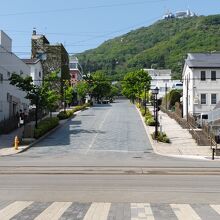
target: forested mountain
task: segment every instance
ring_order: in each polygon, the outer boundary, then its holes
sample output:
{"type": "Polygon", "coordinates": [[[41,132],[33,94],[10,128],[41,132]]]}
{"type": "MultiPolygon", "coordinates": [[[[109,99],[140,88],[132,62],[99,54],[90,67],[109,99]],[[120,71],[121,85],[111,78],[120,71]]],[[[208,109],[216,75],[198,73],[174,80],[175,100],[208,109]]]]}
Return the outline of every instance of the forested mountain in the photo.
{"type": "Polygon", "coordinates": [[[107,41],[95,49],[88,50],[78,56],[80,62],[85,72],[93,72],[99,70],[103,70],[114,79],[120,78],[127,72],[131,70],[143,68],[171,68],[175,79],[180,77],[184,60],[188,52],[207,52],[220,51],[220,15],[211,15],[209,16],[203,16],[179,19],[160,20],[148,27],[144,27],[130,32],[126,34],[107,41]]]}

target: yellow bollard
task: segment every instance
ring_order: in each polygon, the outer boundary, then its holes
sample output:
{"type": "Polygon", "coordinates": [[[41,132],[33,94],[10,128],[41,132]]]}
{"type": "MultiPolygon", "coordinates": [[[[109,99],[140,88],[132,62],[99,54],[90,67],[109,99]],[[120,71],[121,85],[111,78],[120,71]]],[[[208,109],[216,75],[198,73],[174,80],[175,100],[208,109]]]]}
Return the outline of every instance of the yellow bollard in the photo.
{"type": "Polygon", "coordinates": [[[19,142],[18,136],[15,136],[14,143],[14,149],[17,150],[18,150],[19,142]]]}

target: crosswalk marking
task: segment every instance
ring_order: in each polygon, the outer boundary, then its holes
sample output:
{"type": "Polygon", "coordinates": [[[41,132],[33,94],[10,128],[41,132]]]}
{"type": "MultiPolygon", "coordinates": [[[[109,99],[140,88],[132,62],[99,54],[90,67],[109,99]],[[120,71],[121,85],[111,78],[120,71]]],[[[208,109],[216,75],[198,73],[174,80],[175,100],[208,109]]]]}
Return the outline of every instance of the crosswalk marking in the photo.
{"type": "Polygon", "coordinates": [[[58,220],[62,215],[68,208],[72,203],[73,202],[55,202],[52,204],[37,217],[36,216],[35,220],[58,220]]]}
{"type": "Polygon", "coordinates": [[[216,212],[220,215],[220,205],[210,205],[216,212]]]}
{"type": "Polygon", "coordinates": [[[197,214],[192,208],[189,204],[171,204],[171,206],[174,212],[179,220],[201,220],[201,219],[197,214]]]}
{"type": "Polygon", "coordinates": [[[162,219],[173,220],[205,220],[207,219],[220,220],[220,204],[182,204],[142,203],[88,203],[66,202],[49,202],[17,201],[13,202],[7,201],[0,201],[0,220],[68,220],[72,219],[76,220],[158,220],[162,219]]]}
{"type": "Polygon", "coordinates": [[[92,203],[92,204],[86,214],[83,220],[107,220],[109,211],[110,209],[111,203],[92,203]]]}
{"type": "Polygon", "coordinates": [[[8,220],[17,214],[25,208],[29,206],[29,205],[33,203],[32,201],[17,201],[13,203],[12,203],[1,210],[0,211],[0,219],[3,220],[8,220]]]}
{"type": "Polygon", "coordinates": [[[153,212],[152,211],[149,203],[131,203],[131,220],[139,220],[143,219],[150,220],[154,220],[153,212]]]}

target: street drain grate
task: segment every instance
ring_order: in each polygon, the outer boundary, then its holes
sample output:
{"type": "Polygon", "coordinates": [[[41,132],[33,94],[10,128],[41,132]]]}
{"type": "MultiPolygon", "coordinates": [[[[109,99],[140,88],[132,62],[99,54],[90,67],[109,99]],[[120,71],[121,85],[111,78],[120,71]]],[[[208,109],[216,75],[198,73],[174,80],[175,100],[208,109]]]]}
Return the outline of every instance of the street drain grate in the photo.
{"type": "Polygon", "coordinates": [[[132,158],[139,159],[143,157],[137,156],[132,158]]]}

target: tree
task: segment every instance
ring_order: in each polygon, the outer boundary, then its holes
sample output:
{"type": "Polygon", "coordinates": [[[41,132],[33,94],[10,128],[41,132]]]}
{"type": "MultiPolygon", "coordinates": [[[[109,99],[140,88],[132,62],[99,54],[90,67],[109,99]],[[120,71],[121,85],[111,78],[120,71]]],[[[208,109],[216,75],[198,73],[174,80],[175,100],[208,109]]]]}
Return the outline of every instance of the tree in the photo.
{"type": "Polygon", "coordinates": [[[82,103],[85,98],[87,93],[88,93],[89,89],[89,87],[88,82],[85,81],[81,81],[77,83],[75,87],[75,90],[77,94],[78,100],[82,103]]]}
{"type": "Polygon", "coordinates": [[[111,85],[111,89],[107,97],[110,101],[113,101],[114,97],[119,95],[119,88],[117,86],[113,85],[111,85]]]}
{"type": "Polygon", "coordinates": [[[29,76],[28,76],[24,78],[17,74],[13,73],[9,80],[10,80],[10,84],[15,86],[19,88],[21,90],[25,92],[26,92],[26,94],[25,98],[29,99],[31,103],[32,104],[36,106],[35,115],[35,126],[37,129],[38,113],[38,109],[40,102],[40,93],[41,95],[40,87],[33,84],[33,81],[31,77],[29,76]]]}
{"type": "Polygon", "coordinates": [[[56,90],[55,91],[52,87],[57,79],[57,72],[53,72],[46,77],[45,78],[42,86],[38,86],[33,84],[33,79],[29,76],[25,77],[21,77],[20,75],[14,73],[10,78],[10,84],[11,84],[17,87],[21,90],[25,92],[26,92],[26,94],[25,98],[29,99],[32,105],[35,105],[36,109],[35,110],[35,126],[37,129],[38,123],[37,125],[38,119],[38,113],[39,109],[43,109],[51,111],[54,109],[60,97],[56,90]]]}
{"type": "Polygon", "coordinates": [[[151,78],[148,73],[143,70],[138,70],[140,71],[130,72],[126,74],[122,83],[122,93],[128,98],[132,100],[133,103],[136,98],[140,99],[141,97],[142,92],[147,91],[149,91],[150,87],[151,78]]]}
{"type": "Polygon", "coordinates": [[[90,86],[91,84],[90,92],[92,96],[93,97],[99,102],[101,99],[108,96],[111,90],[111,84],[106,75],[101,71],[98,71],[91,75],[91,81],[90,86]]]}
{"type": "Polygon", "coordinates": [[[176,102],[180,102],[180,98],[182,97],[182,90],[181,90],[176,89],[172,90],[168,93],[167,94],[163,99],[162,101],[162,105],[164,106],[166,105],[166,101],[167,99],[167,104],[169,109],[172,109],[175,105],[176,102]]]}
{"type": "Polygon", "coordinates": [[[43,84],[40,88],[41,95],[40,93],[41,101],[41,107],[49,111],[50,113],[58,108],[59,104],[59,101],[61,97],[59,93],[57,92],[58,90],[56,82],[57,82],[60,80],[58,76],[58,71],[54,71],[56,72],[52,72],[45,77],[44,80],[43,84]]]}

